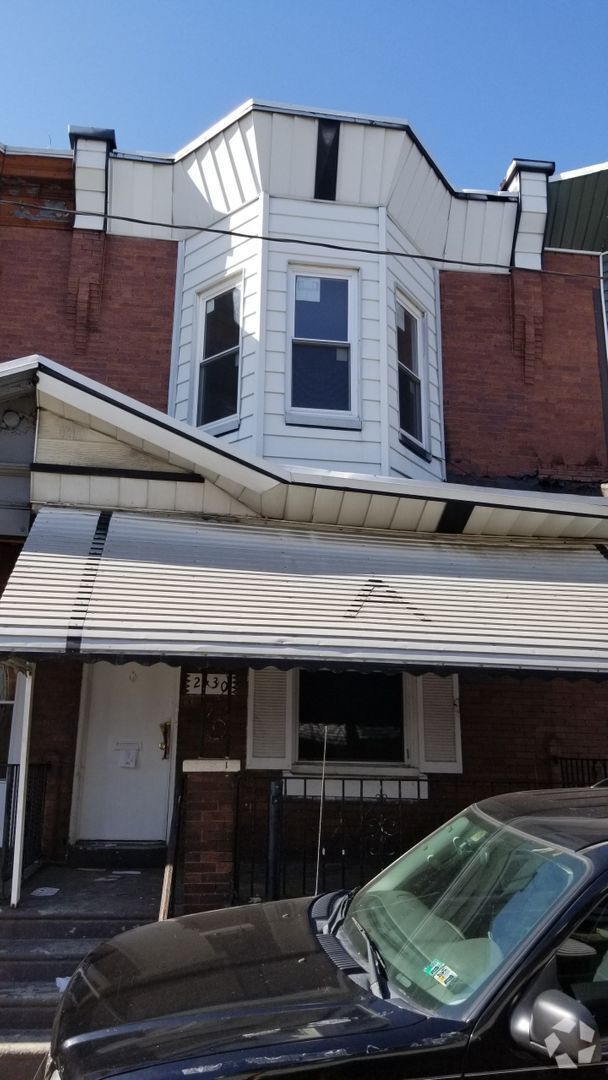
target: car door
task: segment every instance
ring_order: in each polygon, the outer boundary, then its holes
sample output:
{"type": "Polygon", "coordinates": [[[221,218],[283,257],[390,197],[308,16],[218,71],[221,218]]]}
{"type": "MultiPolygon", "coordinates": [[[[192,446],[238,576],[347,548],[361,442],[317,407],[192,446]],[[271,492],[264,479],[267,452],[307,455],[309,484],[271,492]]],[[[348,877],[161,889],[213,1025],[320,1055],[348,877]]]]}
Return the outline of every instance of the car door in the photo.
{"type": "MultiPolygon", "coordinates": [[[[605,1077],[608,1066],[608,892],[604,874],[587,893],[568,918],[554,931],[554,940],[541,945],[501,997],[490,1003],[474,1027],[466,1056],[465,1077],[501,1080],[532,1076],[541,1080],[551,1074],[554,1078],[557,1068],[576,1068],[578,1077],[605,1077]],[[513,1035],[515,1009],[525,1010],[542,992],[558,990],[585,1006],[595,1021],[599,1030],[599,1057],[592,1063],[586,1063],[586,1053],[569,1063],[564,1056],[558,1064],[557,1057],[565,1048],[557,1043],[553,1059],[518,1044],[513,1035]]],[[[558,1030],[554,1033],[557,1039],[563,1038],[558,1030]]]]}

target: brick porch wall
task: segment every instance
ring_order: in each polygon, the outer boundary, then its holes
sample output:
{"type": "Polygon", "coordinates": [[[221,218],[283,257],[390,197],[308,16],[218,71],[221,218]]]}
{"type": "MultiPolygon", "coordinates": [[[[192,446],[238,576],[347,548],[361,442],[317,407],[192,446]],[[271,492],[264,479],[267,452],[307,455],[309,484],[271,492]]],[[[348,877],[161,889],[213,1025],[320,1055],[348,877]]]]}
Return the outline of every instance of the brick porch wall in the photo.
{"type": "MultiPolygon", "coordinates": [[[[414,843],[470,803],[510,789],[551,786],[557,778],[552,762],[553,756],[608,756],[608,680],[601,681],[479,675],[473,672],[460,678],[463,773],[457,776],[434,774],[429,777],[429,799],[409,803],[406,845],[414,843]]],[[[233,854],[235,818],[235,779],[221,775],[201,774],[187,776],[184,803],[183,859],[185,910],[192,911],[231,903],[234,879],[233,854]]],[[[253,838],[247,821],[242,822],[247,852],[263,858],[266,842],[265,800],[272,773],[249,773],[248,790],[261,810],[253,838]]],[[[232,701],[232,744],[244,747],[246,724],[246,701],[244,673],[237,675],[239,692],[232,701]]],[[[187,698],[186,707],[200,717],[204,704],[187,698]]],[[[294,821],[288,843],[297,845],[298,820],[294,821]]],[[[326,804],[326,823],[331,832],[331,816],[337,807],[326,804]]],[[[182,738],[189,738],[182,724],[182,738]]],[[[221,708],[216,699],[213,709],[221,708]]]]}
{"type": "Polygon", "coordinates": [[[550,252],[544,255],[544,265],[555,277],[515,269],[510,275],[441,272],[444,401],[448,478],[454,481],[492,481],[518,487],[561,486],[566,490],[599,492],[598,484],[608,478],[608,457],[600,372],[601,355],[597,331],[595,305],[599,288],[597,257],[550,252]],[[576,274],[589,276],[569,277],[560,275],[576,274]]]}

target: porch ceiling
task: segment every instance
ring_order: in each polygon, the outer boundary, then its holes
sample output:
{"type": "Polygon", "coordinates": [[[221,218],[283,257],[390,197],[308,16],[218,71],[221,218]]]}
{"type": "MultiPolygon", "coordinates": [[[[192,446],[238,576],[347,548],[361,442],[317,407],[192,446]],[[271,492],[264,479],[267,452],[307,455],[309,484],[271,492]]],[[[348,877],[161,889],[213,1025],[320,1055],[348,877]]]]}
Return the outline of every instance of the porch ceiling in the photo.
{"type": "Polygon", "coordinates": [[[421,537],[267,524],[224,524],[132,514],[45,508],[38,515],[0,603],[0,651],[5,655],[79,654],[84,658],[190,659],[209,664],[228,660],[256,665],[348,667],[479,668],[576,673],[608,673],[608,556],[603,545],[585,541],[421,537]]]}

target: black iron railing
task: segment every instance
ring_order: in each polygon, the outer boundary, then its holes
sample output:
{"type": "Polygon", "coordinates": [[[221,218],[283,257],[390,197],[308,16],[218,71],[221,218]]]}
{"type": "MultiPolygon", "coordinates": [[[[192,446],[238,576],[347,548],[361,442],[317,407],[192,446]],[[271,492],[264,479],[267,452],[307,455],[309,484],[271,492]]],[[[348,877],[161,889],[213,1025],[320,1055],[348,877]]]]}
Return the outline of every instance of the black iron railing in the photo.
{"type": "Polygon", "coordinates": [[[318,877],[317,868],[321,783],[319,778],[258,778],[245,773],[240,779],[237,801],[235,868],[235,899],[239,902],[250,900],[312,894],[317,884],[320,891],[351,887],[367,880],[416,840],[420,830],[417,819],[426,803],[427,781],[414,779],[405,781],[329,778],[325,782],[318,877]]]}
{"type": "MultiPolygon", "coordinates": [[[[23,870],[27,869],[40,859],[42,852],[44,813],[48,768],[47,764],[29,765],[27,782],[24,837],[23,870]]],[[[20,767],[16,765],[0,765],[0,775],[4,776],[6,781],[4,815],[2,831],[2,848],[0,860],[0,880],[3,896],[5,884],[12,876],[17,816],[17,801],[20,767]]]]}
{"type": "Polygon", "coordinates": [[[596,757],[555,757],[554,762],[559,772],[561,785],[565,787],[582,787],[591,786],[608,777],[608,758],[596,757]]]}

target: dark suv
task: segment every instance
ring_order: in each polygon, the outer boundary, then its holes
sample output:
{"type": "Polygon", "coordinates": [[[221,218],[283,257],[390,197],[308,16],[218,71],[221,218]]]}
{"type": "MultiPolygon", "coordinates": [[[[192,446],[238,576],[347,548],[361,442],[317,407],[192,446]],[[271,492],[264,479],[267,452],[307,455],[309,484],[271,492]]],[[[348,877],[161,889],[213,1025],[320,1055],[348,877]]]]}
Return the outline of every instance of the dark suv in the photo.
{"type": "Polygon", "coordinates": [[[606,1076],[608,1041],[608,788],[513,793],[475,804],[413,848],[360,890],[192,915],[130,931],[97,948],[81,964],[65,991],[55,1022],[47,1076],[57,1080],[101,1080],[110,1076],[134,1080],[218,1079],[231,1076],[343,1080],[461,1077],[541,1077],[562,1067],[577,1068],[583,1075],[606,1076]]]}

